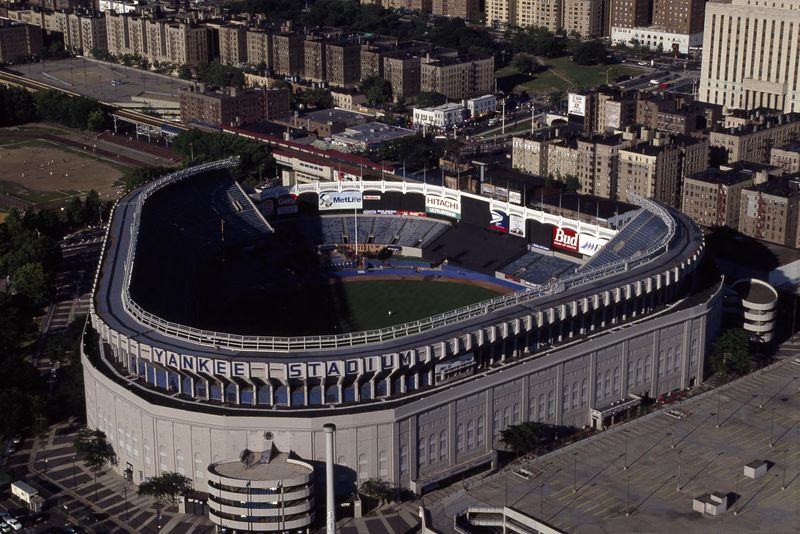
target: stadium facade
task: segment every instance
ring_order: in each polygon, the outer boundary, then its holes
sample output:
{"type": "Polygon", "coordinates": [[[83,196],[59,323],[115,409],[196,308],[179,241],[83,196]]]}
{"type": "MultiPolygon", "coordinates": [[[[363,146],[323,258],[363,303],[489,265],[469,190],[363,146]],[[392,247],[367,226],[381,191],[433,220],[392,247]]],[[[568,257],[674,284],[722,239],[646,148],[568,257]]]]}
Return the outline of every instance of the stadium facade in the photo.
{"type": "MultiPolygon", "coordinates": [[[[680,213],[643,198],[630,197],[642,210],[623,229],[616,231],[445,188],[416,183],[369,181],[318,183],[265,191],[260,215],[234,182],[225,185],[231,210],[226,229],[238,224],[267,233],[280,217],[322,217],[327,212],[408,218],[424,214],[450,221],[453,231],[490,226],[527,250],[546,249],[580,259],[582,264],[544,283],[521,285],[519,291],[424,320],[375,331],[304,337],[249,336],[203,330],[167,321],[138,304],[131,294],[145,204],[159,195],[181,194],[181,184],[236,165],[231,159],[180,171],[128,194],[114,207],[95,284],[83,356],[88,425],[107,432],[119,456],[118,470],[138,482],[167,470],[191,476],[198,491],[213,489],[208,465],[237,459],[242,449],[263,450],[268,441],[313,463],[325,459],[323,423],[336,424],[337,483],[343,487],[375,476],[417,491],[495,461],[502,428],[525,421],[577,426],[610,424],[622,404],[701,383],[707,348],[720,323],[722,289],[719,281],[698,287],[696,271],[705,249],[700,229],[680,213]]],[[[434,249],[416,239],[403,253],[434,256],[434,249]]],[[[520,281],[515,273],[496,268],[497,277],[520,281]]]]}

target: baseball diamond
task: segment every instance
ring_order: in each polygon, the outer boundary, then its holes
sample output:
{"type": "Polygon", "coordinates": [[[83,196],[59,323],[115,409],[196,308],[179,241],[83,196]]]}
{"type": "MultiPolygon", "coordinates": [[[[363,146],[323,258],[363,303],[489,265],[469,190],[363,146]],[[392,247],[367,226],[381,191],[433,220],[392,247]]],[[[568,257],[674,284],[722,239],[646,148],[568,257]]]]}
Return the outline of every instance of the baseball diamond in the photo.
{"type": "MultiPolygon", "coordinates": [[[[706,245],[697,226],[679,212],[634,194],[628,199],[640,208],[621,229],[606,228],[455,190],[420,183],[372,181],[314,183],[268,189],[250,198],[229,173],[238,161],[231,159],[177,171],[130,193],[116,203],[103,245],[83,347],[87,421],[109,435],[120,458],[116,468],[137,482],[170,470],[190,476],[199,491],[214,489],[208,465],[237,459],[241,450],[265,451],[268,441],[313,463],[325,458],[323,423],[335,423],[337,487],[348,496],[358,482],[376,476],[419,493],[457,475],[494,463],[503,428],[525,421],[601,428],[613,421],[621,403],[701,383],[708,344],[720,326],[722,282],[701,283],[698,268],[706,245]],[[307,320],[297,315],[271,320],[249,320],[262,307],[278,308],[293,288],[320,277],[359,276],[359,271],[388,277],[410,274],[490,281],[503,290],[425,317],[400,318],[374,330],[326,331],[286,327],[307,320]],[[352,252],[394,251],[399,260],[348,263],[352,252]]],[[[321,298],[315,317],[339,313],[342,307],[321,298]]],[[[248,528],[212,506],[210,513],[234,528],[248,528]]],[[[318,306],[312,294],[306,306],[318,306]]]]}

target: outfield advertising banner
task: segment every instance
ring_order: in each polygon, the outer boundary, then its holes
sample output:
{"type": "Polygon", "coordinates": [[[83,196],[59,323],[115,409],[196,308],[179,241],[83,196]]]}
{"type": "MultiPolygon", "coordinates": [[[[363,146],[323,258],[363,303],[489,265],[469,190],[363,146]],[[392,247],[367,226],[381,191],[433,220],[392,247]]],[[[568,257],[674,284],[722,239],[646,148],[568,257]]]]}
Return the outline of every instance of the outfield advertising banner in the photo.
{"type": "Polygon", "coordinates": [[[573,93],[569,93],[568,98],[568,114],[583,117],[585,117],[586,113],[586,96],[573,93]]]}
{"type": "Polygon", "coordinates": [[[363,206],[363,197],[361,191],[333,191],[329,192],[323,192],[319,193],[319,211],[340,210],[346,210],[361,209],[363,206]]]}
{"type": "Polygon", "coordinates": [[[426,195],[425,200],[425,208],[427,213],[439,215],[459,220],[461,219],[461,204],[459,200],[430,195],[426,195]]]}
{"type": "Polygon", "coordinates": [[[579,251],[579,236],[576,231],[568,228],[564,228],[555,226],[553,229],[552,245],[554,248],[576,253],[579,251]]]}
{"type": "Polygon", "coordinates": [[[277,202],[277,209],[276,211],[277,215],[283,215],[294,214],[298,213],[297,196],[288,194],[278,197],[277,202]]]}
{"type": "Polygon", "coordinates": [[[602,248],[608,240],[599,238],[586,234],[580,234],[579,239],[579,248],[578,252],[583,255],[592,256],[602,248]]]}
{"type": "Polygon", "coordinates": [[[522,216],[512,214],[509,218],[509,233],[513,235],[525,238],[525,220],[522,216]]]}
{"type": "Polygon", "coordinates": [[[509,233],[509,214],[502,209],[492,208],[490,211],[490,218],[489,229],[504,233],[509,233]]]}

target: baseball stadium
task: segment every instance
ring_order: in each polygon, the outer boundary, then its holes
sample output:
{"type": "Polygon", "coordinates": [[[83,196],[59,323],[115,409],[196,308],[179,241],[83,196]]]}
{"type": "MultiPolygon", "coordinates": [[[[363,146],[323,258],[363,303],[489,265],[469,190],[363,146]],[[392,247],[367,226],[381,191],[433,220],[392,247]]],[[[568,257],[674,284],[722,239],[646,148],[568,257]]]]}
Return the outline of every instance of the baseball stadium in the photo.
{"type": "Polygon", "coordinates": [[[116,448],[119,472],[136,483],[170,470],[192,477],[195,489],[209,494],[210,519],[221,526],[269,531],[307,528],[313,518],[314,492],[302,479],[326,458],[324,424],[335,424],[334,442],[337,495],[349,495],[360,481],[377,477],[420,494],[457,477],[496,465],[502,429],[525,421],[603,429],[645,399],[702,382],[707,347],[720,326],[722,281],[700,282],[703,234],[686,216],[653,201],[629,194],[633,208],[616,228],[574,220],[520,205],[519,199],[496,200],[431,184],[362,179],[271,187],[248,195],[235,180],[236,158],[177,171],[129,193],[115,204],[103,246],[82,350],[88,425],[105,431],[116,448]],[[252,470],[222,480],[243,451],[279,451],[294,485],[282,484],[279,511],[272,496],[252,495],[271,501],[254,512],[250,500],[252,470]],[[247,482],[248,510],[239,499],[247,482]]]}

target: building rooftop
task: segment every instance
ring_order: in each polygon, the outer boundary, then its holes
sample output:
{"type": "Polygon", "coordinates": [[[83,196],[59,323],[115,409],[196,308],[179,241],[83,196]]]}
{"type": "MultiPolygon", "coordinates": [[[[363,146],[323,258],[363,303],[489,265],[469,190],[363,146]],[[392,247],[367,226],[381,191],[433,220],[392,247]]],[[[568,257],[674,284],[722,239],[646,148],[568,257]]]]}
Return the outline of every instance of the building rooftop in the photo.
{"type": "Polygon", "coordinates": [[[782,176],[773,176],[765,182],[746,187],[745,189],[775,196],[788,198],[800,195],[800,172],[782,176]]]}
{"type": "Polygon", "coordinates": [[[355,124],[371,119],[368,115],[339,108],[331,108],[305,113],[300,118],[320,123],[326,122],[355,124]]]}
{"type": "Polygon", "coordinates": [[[723,169],[713,168],[709,168],[699,173],[694,174],[689,178],[698,181],[728,186],[755,179],[758,173],[770,174],[778,169],[778,167],[760,163],[739,161],[723,169]]]}
{"type": "Polygon", "coordinates": [[[309,475],[314,471],[303,465],[289,462],[289,453],[280,452],[273,455],[268,463],[255,462],[248,467],[242,462],[238,460],[218,463],[212,466],[213,471],[224,477],[242,480],[275,481],[297,478],[305,475],[309,475]]]}
{"type": "Polygon", "coordinates": [[[345,131],[332,136],[333,141],[347,144],[354,143],[365,143],[369,144],[382,142],[398,138],[417,134],[414,130],[393,126],[378,122],[371,122],[364,124],[348,127],[345,131]]]}
{"type": "Polygon", "coordinates": [[[447,103],[437,106],[430,107],[426,108],[414,108],[417,109],[422,109],[428,111],[439,111],[446,112],[458,110],[463,110],[464,108],[462,104],[458,103],[451,102],[447,102],[447,103]]]}
{"type": "MultiPolygon", "coordinates": [[[[757,304],[769,304],[777,300],[777,295],[768,287],[759,283],[746,280],[735,283],[732,287],[743,300],[757,304]]],[[[766,463],[762,460],[755,460],[745,465],[755,469],[766,463]]]]}
{"type": "Polygon", "coordinates": [[[762,122],[756,123],[750,123],[728,128],[718,127],[712,132],[714,133],[738,136],[751,134],[762,130],[781,125],[800,121],[800,113],[789,113],[787,114],[767,116],[765,117],[761,116],[762,122]]]}

